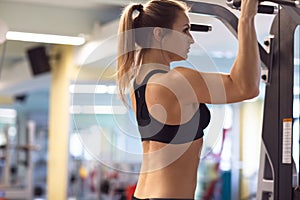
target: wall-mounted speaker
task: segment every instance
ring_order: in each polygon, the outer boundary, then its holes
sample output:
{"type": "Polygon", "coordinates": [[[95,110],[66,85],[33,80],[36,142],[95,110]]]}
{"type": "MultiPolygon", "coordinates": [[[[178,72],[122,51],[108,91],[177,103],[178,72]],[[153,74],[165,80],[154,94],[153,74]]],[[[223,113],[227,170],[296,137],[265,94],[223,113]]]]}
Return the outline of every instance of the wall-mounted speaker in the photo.
{"type": "Polygon", "coordinates": [[[49,61],[49,57],[47,54],[45,46],[40,46],[28,49],[27,50],[27,56],[28,56],[32,71],[33,75],[36,75],[41,74],[47,72],[49,72],[51,68],[50,65],[49,61]]]}

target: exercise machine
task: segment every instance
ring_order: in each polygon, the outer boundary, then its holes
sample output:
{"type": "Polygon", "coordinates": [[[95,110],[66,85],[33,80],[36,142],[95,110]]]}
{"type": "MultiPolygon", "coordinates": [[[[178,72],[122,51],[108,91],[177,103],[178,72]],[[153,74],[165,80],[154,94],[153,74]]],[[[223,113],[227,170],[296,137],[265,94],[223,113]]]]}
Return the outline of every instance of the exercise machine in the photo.
{"type": "Polygon", "coordinates": [[[0,184],[0,199],[11,199],[16,200],[20,199],[33,200],[33,176],[34,166],[32,158],[32,151],[38,150],[38,146],[34,145],[35,123],[31,121],[32,122],[28,122],[27,129],[27,143],[23,145],[16,145],[11,143],[9,137],[8,129],[5,130],[6,144],[0,147],[3,152],[3,158],[0,158],[4,161],[3,177],[1,177],[2,182],[0,184]],[[18,162],[26,167],[26,182],[25,180],[26,185],[15,185],[11,183],[12,175],[12,154],[11,156],[12,151],[16,151],[16,153],[25,152],[25,159],[18,160],[18,162]]]}
{"type": "MultiPolygon", "coordinates": [[[[269,14],[276,14],[270,32],[270,36],[265,39],[264,47],[258,42],[263,71],[262,78],[266,85],[266,89],[263,122],[261,153],[257,192],[256,200],[293,200],[300,199],[299,182],[299,172],[295,171],[295,164],[292,157],[293,115],[294,57],[294,34],[295,30],[300,24],[300,8],[299,1],[287,0],[270,0],[272,5],[261,4],[266,1],[260,1],[258,8],[258,13],[269,14]]],[[[233,35],[237,37],[238,17],[225,8],[218,5],[200,2],[186,1],[192,6],[191,12],[212,16],[218,19],[230,30],[233,35]]],[[[227,0],[226,2],[229,7],[240,10],[241,0],[227,0]]]]}
{"type": "MultiPolygon", "coordinates": [[[[260,162],[260,166],[258,179],[257,196],[257,200],[293,200],[300,199],[299,180],[299,172],[297,173],[292,155],[293,139],[293,106],[294,72],[294,36],[295,30],[300,23],[300,8],[299,1],[269,0],[278,4],[278,9],[272,9],[277,12],[272,24],[270,32],[270,36],[265,42],[269,54],[269,58],[266,67],[265,73],[263,78],[266,83],[266,89],[264,111],[260,162]]],[[[232,0],[227,2],[229,6],[236,9],[240,8],[241,1],[236,1],[232,0]]],[[[268,13],[263,11],[265,10],[259,4],[259,12],[268,13]]]]}

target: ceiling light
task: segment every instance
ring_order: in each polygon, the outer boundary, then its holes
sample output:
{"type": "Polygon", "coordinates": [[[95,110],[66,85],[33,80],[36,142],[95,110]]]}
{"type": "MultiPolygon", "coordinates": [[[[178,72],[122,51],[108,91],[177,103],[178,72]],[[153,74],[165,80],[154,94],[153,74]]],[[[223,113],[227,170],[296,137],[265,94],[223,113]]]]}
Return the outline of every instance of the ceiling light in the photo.
{"type": "Polygon", "coordinates": [[[12,109],[4,109],[0,108],[0,117],[3,118],[16,118],[17,114],[16,110],[12,109]]]}
{"type": "Polygon", "coordinates": [[[73,84],[69,86],[69,89],[70,93],[78,94],[82,93],[80,94],[116,94],[118,93],[116,85],[103,85],[85,84],[73,84]]]}
{"type": "Polygon", "coordinates": [[[22,32],[12,31],[8,31],[6,35],[6,39],[9,40],[23,41],[30,42],[46,43],[57,44],[73,45],[77,46],[81,45],[85,43],[85,39],[84,37],[64,36],[60,35],[44,34],[34,33],[22,32]]]}
{"type": "Polygon", "coordinates": [[[89,106],[89,105],[84,106],[78,105],[72,105],[74,106],[70,106],[69,112],[71,113],[69,114],[102,114],[119,115],[123,115],[127,113],[127,109],[125,106],[121,105],[117,105],[113,106],[109,105],[93,105],[89,106]]]}

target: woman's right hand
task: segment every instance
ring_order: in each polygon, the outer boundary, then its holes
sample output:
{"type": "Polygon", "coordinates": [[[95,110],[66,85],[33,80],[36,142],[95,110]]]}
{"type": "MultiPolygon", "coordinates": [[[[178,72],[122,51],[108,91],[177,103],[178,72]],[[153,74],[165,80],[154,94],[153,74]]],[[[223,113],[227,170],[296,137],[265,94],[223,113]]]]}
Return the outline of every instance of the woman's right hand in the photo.
{"type": "Polygon", "coordinates": [[[258,0],[241,0],[241,16],[239,17],[251,18],[255,18],[253,17],[257,14],[258,6],[258,0]]]}

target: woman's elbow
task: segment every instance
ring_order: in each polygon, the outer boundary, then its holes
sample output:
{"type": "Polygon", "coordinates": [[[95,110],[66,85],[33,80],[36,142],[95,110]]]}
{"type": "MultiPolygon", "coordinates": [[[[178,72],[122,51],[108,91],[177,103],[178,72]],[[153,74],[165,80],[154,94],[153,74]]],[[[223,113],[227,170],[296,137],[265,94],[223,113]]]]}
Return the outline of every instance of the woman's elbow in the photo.
{"type": "Polygon", "coordinates": [[[253,90],[251,94],[252,94],[251,97],[252,98],[254,98],[258,96],[259,94],[259,88],[255,88],[257,89],[253,90]]]}
{"type": "Polygon", "coordinates": [[[246,90],[244,94],[245,100],[250,99],[252,99],[258,96],[260,91],[259,92],[259,87],[256,87],[246,90]]]}

